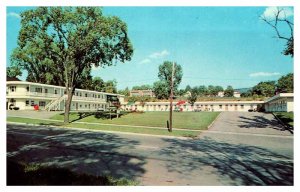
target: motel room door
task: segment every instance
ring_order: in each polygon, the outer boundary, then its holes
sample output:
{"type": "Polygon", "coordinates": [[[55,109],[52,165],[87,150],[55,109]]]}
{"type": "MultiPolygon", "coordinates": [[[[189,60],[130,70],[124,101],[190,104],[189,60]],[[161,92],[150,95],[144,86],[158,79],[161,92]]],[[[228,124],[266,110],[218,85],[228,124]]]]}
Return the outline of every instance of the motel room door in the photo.
{"type": "Polygon", "coordinates": [[[78,103],[76,103],[76,110],[78,110],[78,103]]]}
{"type": "Polygon", "coordinates": [[[234,108],[236,112],[238,107],[236,104],[234,108]]]}

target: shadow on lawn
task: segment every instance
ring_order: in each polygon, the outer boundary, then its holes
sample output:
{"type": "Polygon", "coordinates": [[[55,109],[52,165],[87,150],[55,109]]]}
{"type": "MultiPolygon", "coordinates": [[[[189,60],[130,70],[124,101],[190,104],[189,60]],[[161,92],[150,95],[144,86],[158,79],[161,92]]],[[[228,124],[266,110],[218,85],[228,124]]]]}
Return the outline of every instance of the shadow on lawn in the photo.
{"type": "Polygon", "coordinates": [[[270,128],[281,131],[288,131],[293,134],[293,130],[283,125],[275,118],[270,119],[266,118],[263,116],[257,116],[259,115],[251,117],[240,116],[239,118],[242,119],[239,121],[243,123],[242,124],[238,126],[241,128],[270,128]]]}
{"type": "Polygon", "coordinates": [[[161,151],[161,154],[174,159],[174,161],[167,161],[167,167],[170,172],[175,171],[183,175],[187,175],[194,170],[199,172],[204,171],[205,167],[209,166],[214,168],[212,172],[218,176],[224,184],[237,185],[293,185],[293,161],[291,161],[289,157],[283,156],[262,148],[244,145],[239,145],[222,142],[218,142],[208,137],[204,137],[203,139],[195,141],[188,141],[169,139],[163,139],[167,142],[169,142],[169,146],[161,151]]]}
{"type": "Polygon", "coordinates": [[[139,142],[118,137],[117,135],[104,133],[98,133],[74,130],[60,130],[53,128],[43,128],[27,126],[12,126],[8,125],[7,140],[7,159],[15,162],[19,162],[23,164],[28,164],[35,163],[47,166],[54,166],[60,168],[65,168],[77,173],[83,173],[98,176],[109,175],[115,178],[124,178],[134,180],[142,175],[146,171],[142,168],[145,163],[145,159],[142,157],[132,156],[124,154],[118,151],[121,147],[130,148],[134,148],[139,142]]]}
{"type": "Polygon", "coordinates": [[[78,174],[69,170],[65,168],[49,167],[40,167],[37,165],[23,165],[19,163],[13,161],[7,160],[7,170],[9,170],[7,173],[7,186],[32,185],[30,186],[37,185],[60,185],[58,186],[67,185],[121,185],[130,185],[135,184],[130,181],[124,179],[120,180],[114,180],[109,178],[111,177],[96,176],[85,174],[78,174]]]}

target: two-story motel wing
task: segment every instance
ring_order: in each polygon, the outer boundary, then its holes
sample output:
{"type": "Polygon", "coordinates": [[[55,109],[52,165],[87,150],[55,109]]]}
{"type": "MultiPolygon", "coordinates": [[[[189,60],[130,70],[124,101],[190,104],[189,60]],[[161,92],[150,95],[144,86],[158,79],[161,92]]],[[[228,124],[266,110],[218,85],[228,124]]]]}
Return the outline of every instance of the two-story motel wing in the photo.
{"type": "MultiPolygon", "coordinates": [[[[6,81],[6,109],[10,109],[10,106],[15,106],[22,110],[33,110],[34,106],[38,105],[39,109],[52,110],[64,110],[67,97],[65,87],[44,84],[21,81],[6,81]]],[[[76,89],[72,99],[71,107],[71,111],[77,111],[96,110],[100,108],[105,109],[110,106],[110,97],[117,97],[121,102],[125,101],[123,95],[102,92],[86,90],[82,89],[76,89]]]]}

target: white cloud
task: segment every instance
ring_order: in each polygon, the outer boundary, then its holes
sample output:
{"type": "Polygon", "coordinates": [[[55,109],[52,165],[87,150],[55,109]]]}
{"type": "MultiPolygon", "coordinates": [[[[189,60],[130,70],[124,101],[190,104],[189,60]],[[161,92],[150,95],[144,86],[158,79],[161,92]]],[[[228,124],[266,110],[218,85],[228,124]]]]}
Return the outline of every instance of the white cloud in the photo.
{"type": "Polygon", "coordinates": [[[164,50],[160,52],[151,53],[153,54],[149,55],[150,58],[154,58],[155,59],[163,57],[169,55],[169,52],[166,50],[164,50]]]}
{"type": "Polygon", "coordinates": [[[281,19],[287,18],[291,16],[293,16],[293,9],[289,7],[267,7],[264,12],[261,16],[262,17],[268,19],[274,19],[276,14],[278,11],[279,10],[283,10],[280,13],[278,18],[281,19]]]}
{"type": "Polygon", "coordinates": [[[19,14],[14,12],[10,12],[6,15],[9,17],[13,17],[19,19],[21,18],[19,14]]]}
{"type": "Polygon", "coordinates": [[[152,62],[151,61],[151,60],[147,58],[143,60],[138,64],[144,64],[152,62]]]}
{"type": "Polygon", "coordinates": [[[277,72],[272,72],[274,73],[270,72],[255,72],[257,73],[252,73],[248,75],[251,77],[266,77],[273,76],[277,76],[281,75],[281,74],[277,72]]]}
{"type": "Polygon", "coordinates": [[[159,52],[155,52],[149,55],[144,59],[140,62],[138,63],[141,64],[146,64],[151,62],[153,58],[154,60],[157,59],[162,58],[170,54],[167,50],[163,50],[159,52]]]}

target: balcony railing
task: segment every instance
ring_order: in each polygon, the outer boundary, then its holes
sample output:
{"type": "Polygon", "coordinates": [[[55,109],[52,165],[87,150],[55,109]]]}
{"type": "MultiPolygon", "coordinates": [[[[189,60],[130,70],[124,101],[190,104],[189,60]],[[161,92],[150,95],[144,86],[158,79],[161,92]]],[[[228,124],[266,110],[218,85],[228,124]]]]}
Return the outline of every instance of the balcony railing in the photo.
{"type": "MultiPolygon", "coordinates": [[[[61,95],[57,94],[48,93],[30,92],[24,92],[26,93],[18,92],[7,92],[7,96],[20,96],[37,97],[42,97],[49,98],[53,99],[61,97],[61,95]]],[[[104,98],[87,97],[81,96],[73,96],[72,98],[73,102],[74,100],[85,101],[105,102],[106,102],[106,99],[104,98]]]]}
{"type": "Polygon", "coordinates": [[[47,93],[31,92],[7,92],[7,96],[26,96],[41,97],[53,98],[57,98],[61,96],[58,94],[47,93]]]}
{"type": "Polygon", "coordinates": [[[107,101],[103,98],[88,97],[73,96],[72,100],[77,100],[90,101],[105,102],[107,101]]]}

